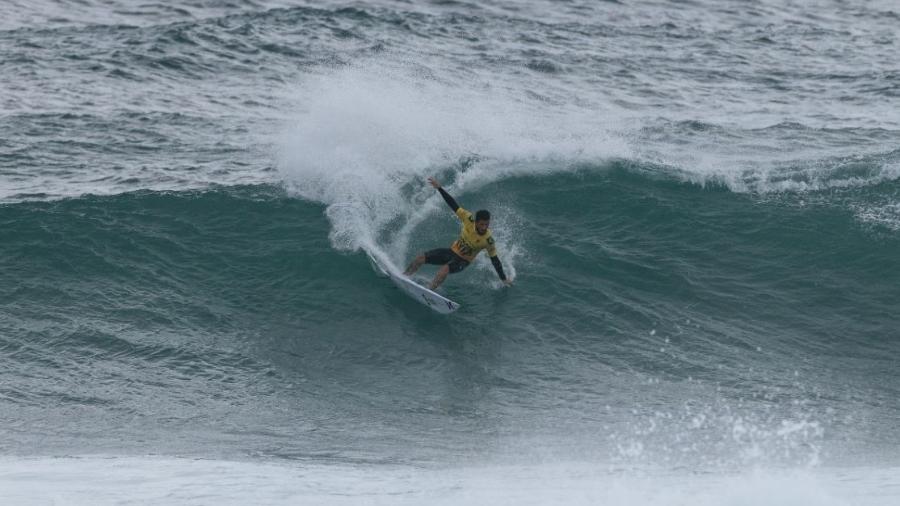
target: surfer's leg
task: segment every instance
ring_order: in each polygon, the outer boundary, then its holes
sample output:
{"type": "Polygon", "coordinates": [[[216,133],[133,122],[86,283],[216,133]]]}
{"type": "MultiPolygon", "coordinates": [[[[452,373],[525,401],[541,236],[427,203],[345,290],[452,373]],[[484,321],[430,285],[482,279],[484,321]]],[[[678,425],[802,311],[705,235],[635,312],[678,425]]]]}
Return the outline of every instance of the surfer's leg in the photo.
{"type": "Polygon", "coordinates": [[[469,265],[469,262],[451,252],[448,255],[450,258],[448,262],[439,269],[430,287],[431,290],[434,290],[443,283],[448,274],[456,273],[461,271],[469,265]]]}
{"type": "Polygon", "coordinates": [[[430,290],[436,290],[442,283],[446,278],[448,274],[450,269],[449,265],[443,265],[437,272],[430,286],[430,290]]]}
{"type": "Polygon", "coordinates": [[[416,272],[416,271],[422,264],[426,263],[436,265],[443,265],[448,263],[456,255],[448,248],[437,248],[426,252],[417,256],[404,273],[404,274],[408,276],[416,272]]]}
{"type": "Polygon", "coordinates": [[[404,272],[404,276],[405,275],[409,276],[413,274],[425,263],[426,259],[425,254],[417,255],[404,272]]]}

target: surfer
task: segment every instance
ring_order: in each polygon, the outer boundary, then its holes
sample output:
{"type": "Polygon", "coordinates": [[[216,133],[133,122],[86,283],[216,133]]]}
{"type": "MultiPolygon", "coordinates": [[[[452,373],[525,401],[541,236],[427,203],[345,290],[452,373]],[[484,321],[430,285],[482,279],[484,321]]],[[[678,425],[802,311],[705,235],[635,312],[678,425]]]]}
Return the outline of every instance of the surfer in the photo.
{"type": "Polygon", "coordinates": [[[404,274],[409,276],[416,272],[423,263],[442,266],[436,274],[430,286],[430,290],[435,290],[446,278],[448,274],[460,272],[468,266],[482,249],[486,249],[493,265],[500,279],[507,285],[511,285],[511,280],[507,279],[497,253],[489,226],[490,222],[490,213],[486,210],[479,210],[474,214],[459,206],[455,199],[444,190],[438,181],[433,178],[428,178],[428,182],[438,191],[462,223],[462,227],[459,238],[448,248],[433,249],[418,255],[407,268],[404,274]]]}

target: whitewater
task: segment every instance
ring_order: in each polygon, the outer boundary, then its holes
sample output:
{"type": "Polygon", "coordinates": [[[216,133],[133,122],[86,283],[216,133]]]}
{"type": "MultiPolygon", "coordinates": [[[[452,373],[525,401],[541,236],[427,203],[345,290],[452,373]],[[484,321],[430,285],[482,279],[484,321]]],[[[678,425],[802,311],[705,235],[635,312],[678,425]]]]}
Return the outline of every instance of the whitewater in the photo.
{"type": "Polygon", "coordinates": [[[899,12],[893,2],[655,1],[640,2],[290,1],[148,3],[135,0],[9,1],[0,6],[0,498],[3,504],[414,504],[894,505],[900,500],[900,318],[900,77],[896,64],[899,12]],[[375,274],[365,253],[402,268],[418,252],[451,244],[459,224],[425,178],[435,176],[466,209],[488,208],[504,269],[516,282],[505,288],[483,256],[441,288],[463,307],[450,317],[433,314],[375,274]]]}

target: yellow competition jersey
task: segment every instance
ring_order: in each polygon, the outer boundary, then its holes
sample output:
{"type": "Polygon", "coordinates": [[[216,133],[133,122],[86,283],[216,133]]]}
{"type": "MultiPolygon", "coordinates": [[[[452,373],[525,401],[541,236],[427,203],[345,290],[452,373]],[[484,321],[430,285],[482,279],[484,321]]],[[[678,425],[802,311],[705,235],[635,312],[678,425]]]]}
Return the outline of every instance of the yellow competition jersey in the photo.
{"type": "Polygon", "coordinates": [[[473,214],[461,207],[456,210],[456,214],[462,222],[462,227],[459,238],[452,244],[451,249],[458,255],[471,263],[482,249],[486,249],[490,257],[498,256],[496,250],[490,229],[483,235],[479,235],[475,227],[475,219],[473,214]]]}

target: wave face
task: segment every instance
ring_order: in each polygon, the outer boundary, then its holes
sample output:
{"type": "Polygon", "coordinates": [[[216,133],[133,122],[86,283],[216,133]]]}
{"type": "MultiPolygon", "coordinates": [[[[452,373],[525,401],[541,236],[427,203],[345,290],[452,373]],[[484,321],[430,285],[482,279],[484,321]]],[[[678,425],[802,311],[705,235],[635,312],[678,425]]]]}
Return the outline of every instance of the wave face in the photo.
{"type": "MultiPolygon", "coordinates": [[[[464,305],[451,319],[433,314],[374,275],[364,255],[335,252],[327,240],[331,226],[324,206],[297,199],[278,186],[248,186],[206,191],[151,192],[7,205],[0,212],[3,228],[3,383],[7,417],[43,420],[9,445],[14,449],[92,444],[144,448],[148,442],[198,450],[224,438],[223,451],[282,455],[351,454],[363,458],[425,459],[445,450],[462,459],[487,447],[545,449],[631,458],[694,460],[701,463],[817,459],[850,440],[871,452],[896,435],[895,370],[899,238],[890,230],[862,227],[848,208],[833,201],[872,199],[897,190],[896,183],[844,190],[845,196],[816,202],[815,195],[766,198],[651,176],[625,162],[563,175],[518,177],[494,182],[457,198],[477,206],[503,202],[495,211],[504,255],[518,279],[514,288],[500,291],[486,259],[447,282],[446,293],[464,305]]],[[[456,229],[450,213],[437,208],[408,231],[406,260],[417,250],[447,244],[456,229]]]]}
{"type": "Polygon", "coordinates": [[[897,369],[900,284],[900,95],[896,73],[897,15],[890,3],[782,2],[485,2],[183,2],[177,6],[116,0],[83,0],[76,11],[51,0],[0,5],[0,451],[5,455],[149,454],[363,465],[512,465],[575,460],[606,465],[651,465],[675,472],[818,464],[896,467],[900,385],[897,369]],[[490,208],[504,266],[517,283],[502,289],[486,258],[449,280],[443,290],[463,308],[450,318],[434,315],[374,275],[365,252],[402,266],[421,250],[450,245],[458,224],[426,182],[436,175],[466,208],[490,208]]]}

